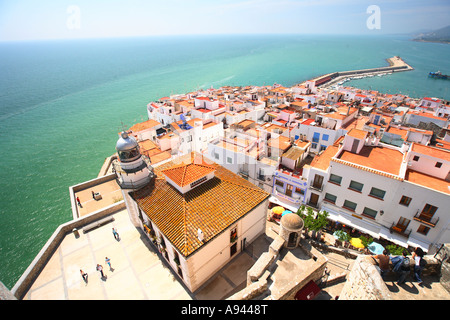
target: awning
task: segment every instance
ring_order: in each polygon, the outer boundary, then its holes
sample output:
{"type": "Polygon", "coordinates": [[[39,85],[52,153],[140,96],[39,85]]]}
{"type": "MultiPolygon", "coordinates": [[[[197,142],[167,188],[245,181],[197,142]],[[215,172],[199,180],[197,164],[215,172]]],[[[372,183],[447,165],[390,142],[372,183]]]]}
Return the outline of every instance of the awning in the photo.
{"type": "Polygon", "coordinates": [[[329,214],[328,219],[350,226],[359,230],[364,233],[368,234],[374,238],[379,239],[380,236],[379,233],[381,227],[371,224],[361,219],[355,218],[345,213],[336,211],[328,207],[324,206],[322,208],[323,211],[327,211],[329,214]]]}
{"type": "Polygon", "coordinates": [[[391,233],[389,229],[384,227],[382,227],[380,231],[380,236],[385,239],[403,247],[407,248],[408,246],[407,239],[404,237],[394,232],[391,233]]]}
{"type": "Polygon", "coordinates": [[[295,300],[312,300],[321,290],[316,284],[315,282],[311,280],[310,282],[306,284],[303,288],[299,290],[295,296],[295,300]]]}
{"type": "Polygon", "coordinates": [[[298,210],[299,209],[290,204],[284,202],[280,200],[274,196],[271,196],[269,199],[269,201],[285,208],[292,211],[292,212],[296,213],[298,210]]]}
{"type": "Polygon", "coordinates": [[[361,108],[361,111],[366,112],[370,112],[373,108],[374,107],[369,107],[368,106],[361,108]]]}
{"type": "Polygon", "coordinates": [[[407,244],[415,248],[418,247],[419,247],[425,251],[427,252],[429,251],[430,243],[423,241],[410,237],[408,238],[407,244]]]}

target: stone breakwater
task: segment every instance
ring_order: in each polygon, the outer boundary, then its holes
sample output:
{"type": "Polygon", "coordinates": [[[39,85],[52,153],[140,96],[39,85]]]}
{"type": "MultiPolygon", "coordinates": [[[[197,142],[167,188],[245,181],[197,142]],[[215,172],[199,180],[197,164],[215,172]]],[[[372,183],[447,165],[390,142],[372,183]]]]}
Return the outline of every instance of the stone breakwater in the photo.
{"type": "Polygon", "coordinates": [[[332,86],[336,84],[341,85],[345,82],[354,79],[377,76],[381,76],[392,73],[406,71],[415,70],[398,56],[394,56],[394,57],[386,59],[390,66],[384,67],[355,70],[335,72],[320,76],[316,78],[312,79],[317,87],[328,87],[332,86]]]}

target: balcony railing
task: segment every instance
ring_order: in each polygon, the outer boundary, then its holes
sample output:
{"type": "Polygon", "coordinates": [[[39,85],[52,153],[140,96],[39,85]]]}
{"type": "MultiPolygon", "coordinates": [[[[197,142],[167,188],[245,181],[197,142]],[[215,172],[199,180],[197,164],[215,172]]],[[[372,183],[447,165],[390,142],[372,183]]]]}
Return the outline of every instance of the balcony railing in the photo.
{"type": "Polygon", "coordinates": [[[398,234],[407,238],[408,238],[412,230],[410,229],[409,231],[405,228],[402,226],[397,225],[393,223],[391,227],[390,228],[390,233],[392,233],[394,232],[398,234]]]}
{"type": "Polygon", "coordinates": [[[439,217],[433,219],[433,218],[429,216],[422,213],[417,212],[414,217],[413,219],[417,221],[429,225],[427,226],[435,227],[437,224],[439,220],[439,217]]]}
{"type": "Polygon", "coordinates": [[[316,190],[318,191],[322,191],[323,188],[323,184],[313,183],[313,181],[310,185],[311,188],[316,190]]]}

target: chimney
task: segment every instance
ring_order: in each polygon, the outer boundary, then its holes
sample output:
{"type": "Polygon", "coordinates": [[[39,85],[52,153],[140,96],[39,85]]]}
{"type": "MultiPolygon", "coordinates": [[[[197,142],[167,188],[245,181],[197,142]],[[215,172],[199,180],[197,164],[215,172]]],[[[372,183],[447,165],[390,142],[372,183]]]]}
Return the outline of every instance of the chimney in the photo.
{"type": "Polygon", "coordinates": [[[199,241],[203,242],[204,240],[204,235],[201,229],[197,229],[199,230],[197,232],[199,241]]]}

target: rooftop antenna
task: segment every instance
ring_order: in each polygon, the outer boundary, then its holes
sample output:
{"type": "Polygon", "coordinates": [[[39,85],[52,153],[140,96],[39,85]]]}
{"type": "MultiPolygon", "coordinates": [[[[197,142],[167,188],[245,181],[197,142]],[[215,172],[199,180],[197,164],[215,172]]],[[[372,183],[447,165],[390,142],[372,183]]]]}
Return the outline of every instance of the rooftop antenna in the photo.
{"type": "Polygon", "coordinates": [[[126,131],[127,130],[127,126],[121,121],[121,131],[126,131]]]}

